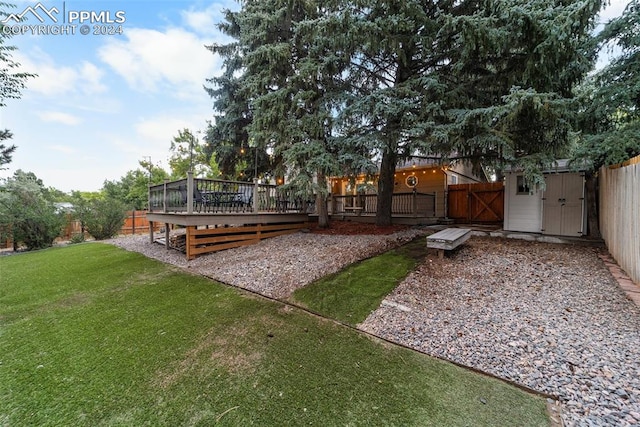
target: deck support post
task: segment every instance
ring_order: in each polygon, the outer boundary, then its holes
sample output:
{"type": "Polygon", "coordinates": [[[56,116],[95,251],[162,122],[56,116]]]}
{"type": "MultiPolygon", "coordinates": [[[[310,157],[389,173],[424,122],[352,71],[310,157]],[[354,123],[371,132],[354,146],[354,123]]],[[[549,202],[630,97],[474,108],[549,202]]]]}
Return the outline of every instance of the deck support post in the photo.
{"type": "Polygon", "coordinates": [[[150,243],[154,243],[154,223],[153,221],[149,221],[149,231],[150,243]]]}
{"type": "Polygon", "coordinates": [[[165,223],[165,247],[167,250],[170,249],[170,239],[169,241],[170,235],[170,225],[169,223],[165,223]]]}
{"type": "Polygon", "coordinates": [[[194,238],[192,231],[196,228],[193,226],[187,226],[186,229],[186,237],[185,241],[186,245],[185,252],[186,250],[186,256],[187,260],[190,260],[196,257],[192,253],[192,241],[195,237],[194,238]]]}

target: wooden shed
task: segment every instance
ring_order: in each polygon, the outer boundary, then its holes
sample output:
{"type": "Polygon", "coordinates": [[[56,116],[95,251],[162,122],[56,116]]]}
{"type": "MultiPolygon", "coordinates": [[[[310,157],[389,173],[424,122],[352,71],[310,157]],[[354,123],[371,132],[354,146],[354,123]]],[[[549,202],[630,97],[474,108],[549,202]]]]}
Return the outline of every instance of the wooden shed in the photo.
{"type": "Polygon", "coordinates": [[[547,235],[568,236],[580,237],[586,234],[586,218],[585,177],[583,171],[578,171],[568,166],[568,160],[558,160],[551,169],[544,171],[545,184],[544,188],[530,188],[527,184],[521,171],[510,171],[505,174],[504,207],[504,230],[509,231],[540,233],[547,235]]]}

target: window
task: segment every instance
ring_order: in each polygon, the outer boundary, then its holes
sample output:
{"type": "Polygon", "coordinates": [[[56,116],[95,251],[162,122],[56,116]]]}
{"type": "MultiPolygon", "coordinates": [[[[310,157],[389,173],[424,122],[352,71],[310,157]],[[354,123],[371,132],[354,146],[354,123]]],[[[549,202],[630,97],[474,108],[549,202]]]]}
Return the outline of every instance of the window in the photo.
{"type": "Polygon", "coordinates": [[[451,175],[450,178],[450,184],[454,185],[458,184],[458,176],[456,175],[451,175]]]}
{"type": "Polygon", "coordinates": [[[516,194],[519,195],[530,195],[531,193],[530,189],[526,182],[525,181],[524,176],[520,175],[518,176],[517,177],[517,189],[516,194]]]}

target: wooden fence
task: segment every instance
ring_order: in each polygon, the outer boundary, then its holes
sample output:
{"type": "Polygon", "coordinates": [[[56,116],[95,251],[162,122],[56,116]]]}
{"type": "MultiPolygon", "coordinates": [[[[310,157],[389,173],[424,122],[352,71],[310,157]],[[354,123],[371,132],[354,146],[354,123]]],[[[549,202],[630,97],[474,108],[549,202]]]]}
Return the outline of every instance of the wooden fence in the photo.
{"type": "MultiPolygon", "coordinates": [[[[123,225],[118,234],[122,235],[133,234],[143,234],[149,232],[149,223],[146,217],[146,211],[128,211],[123,225]]],[[[61,234],[55,241],[65,241],[70,240],[73,236],[81,233],[81,225],[80,221],[73,219],[71,215],[68,215],[66,224],[61,234]]],[[[0,242],[0,249],[5,249],[12,248],[13,242],[9,239],[0,242]]],[[[159,231],[163,224],[155,223],[154,226],[154,231],[159,231]]]]}
{"type": "Polygon", "coordinates": [[[449,185],[447,198],[448,212],[447,216],[459,223],[502,223],[504,219],[504,186],[502,182],[494,183],[481,183],[449,185]]]}
{"type": "Polygon", "coordinates": [[[640,155],[620,165],[601,168],[599,172],[600,184],[599,196],[600,208],[599,223],[602,236],[610,253],[636,284],[640,284],[640,155]]]}
{"type": "MultiPolygon", "coordinates": [[[[146,218],[146,211],[141,211],[133,210],[127,212],[127,216],[123,225],[118,234],[123,235],[149,233],[149,222],[146,218]]],[[[81,226],[80,221],[72,219],[69,215],[67,224],[63,232],[60,237],[60,240],[69,240],[72,236],[81,232],[81,226]]],[[[155,231],[159,230],[162,224],[154,224],[155,231]]]]}

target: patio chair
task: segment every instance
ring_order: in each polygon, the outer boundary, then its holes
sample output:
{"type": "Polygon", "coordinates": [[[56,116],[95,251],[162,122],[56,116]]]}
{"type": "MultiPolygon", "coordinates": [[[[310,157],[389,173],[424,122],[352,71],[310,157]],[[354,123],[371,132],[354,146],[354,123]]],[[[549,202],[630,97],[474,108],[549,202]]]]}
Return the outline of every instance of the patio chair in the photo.
{"type": "Polygon", "coordinates": [[[210,204],[207,196],[201,192],[198,188],[194,188],[194,208],[199,212],[203,209],[207,211],[210,204]]]}
{"type": "Polygon", "coordinates": [[[234,207],[239,207],[244,208],[248,207],[252,205],[253,195],[253,188],[249,187],[245,187],[244,189],[236,194],[233,200],[234,207]]]}

